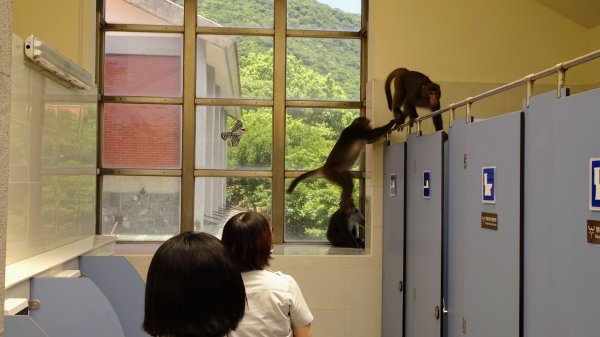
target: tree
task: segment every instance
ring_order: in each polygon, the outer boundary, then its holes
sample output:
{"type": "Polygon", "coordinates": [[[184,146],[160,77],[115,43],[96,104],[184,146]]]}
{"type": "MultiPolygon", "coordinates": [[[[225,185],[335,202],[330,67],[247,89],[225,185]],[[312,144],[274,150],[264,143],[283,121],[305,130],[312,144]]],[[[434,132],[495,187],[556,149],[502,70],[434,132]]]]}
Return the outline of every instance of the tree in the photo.
{"type": "MultiPolygon", "coordinates": [[[[332,109],[321,109],[289,109],[286,119],[286,168],[305,170],[314,169],[322,165],[342,129],[350,123],[358,114],[358,110],[332,109]]],[[[286,198],[286,237],[297,239],[324,239],[329,217],[338,207],[340,188],[323,179],[312,179],[305,182],[286,198]]],[[[272,112],[270,108],[243,108],[242,113],[242,120],[247,131],[238,146],[229,148],[228,166],[234,168],[263,168],[271,166],[272,144],[272,112]]],[[[293,95],[315,99],[345,99],[345,91],[328,75],[322,75],[307,67],[292,55],[288,55],[288,91],[293,95]]],[[[243,93],[247,97],[255,97],[263,95],[272,87],[272,49],[265,53],[251,53],[240,57],[240,75],[243,93]]],[[[227,184],[228,202],[240,207],[260,210],[270,216],[271,185],[269,179],[229,178],[227,184]]],[[[230,128],[234,121],[230,120],[230,128]]]]}

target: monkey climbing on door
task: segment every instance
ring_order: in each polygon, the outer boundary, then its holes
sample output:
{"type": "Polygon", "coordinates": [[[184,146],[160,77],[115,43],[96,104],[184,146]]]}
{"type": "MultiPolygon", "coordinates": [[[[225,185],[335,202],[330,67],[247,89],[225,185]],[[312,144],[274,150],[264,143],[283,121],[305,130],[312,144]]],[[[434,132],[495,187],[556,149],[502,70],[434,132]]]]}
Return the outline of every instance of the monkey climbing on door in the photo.
{"type": "Polygon", "coordinates": [[[365,117],[358,117],[348,126],[342,131],[339,138],[331,151],[322,167],[307,172],[295,178],[288,188],[287,193],[292,193],[298,183],[305,179],[321,174],[328,180],[336,184],[342,188],[340,204],[341,209],[347,211],[351,210],[355,206],[352,200],[353,182],[350,170],[359,156],[365,144],[374,142],[385,134],[396,124],[396,120],[392,120],[386,125],[373,129],[370,124],[370,120],[365,117]]]}

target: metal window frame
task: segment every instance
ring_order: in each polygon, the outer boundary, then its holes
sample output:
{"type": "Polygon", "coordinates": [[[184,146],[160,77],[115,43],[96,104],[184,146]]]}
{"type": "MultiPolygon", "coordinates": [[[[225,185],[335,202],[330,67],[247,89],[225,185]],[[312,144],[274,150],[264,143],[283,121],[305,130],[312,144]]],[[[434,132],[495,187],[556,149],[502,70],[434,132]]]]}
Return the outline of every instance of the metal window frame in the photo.
{"type": "MultiPolygon", "coordinates": [[[[102,178],[106,175],[153,176],[170,176],[181,177],[181,210],[180,231],[194,231],[194,208],[195,186],[194,181],[196,177],[264,177],[272,179],[272,225],[274,229],[274,243],[279,244],[287,242],[283,236],[285,223],[285,179],[298,176],[305,171],[285,170],[285,117],[287,108],[323,108],[360,109],[360,115],[365,116],[367,65],[367,34],[368,0],[362,0],[361,28],[358,32],[318,30],[287,29],[287,1],[274,0],[274,29],[262,28],[207,27],[197,26],[197,0],[184,0],[184,26],[166,25],[113,24],[104,20],[105,0],[97,0],[97,56],[96,69],[99,91],[98,144],[97,161],[98,165],[96,230],[99,235],[102,229],[102,178]],[[146,169],[102,168],[103,103],[126,103],[182,105],[182,143],[181,169],[168,170],[162,169],[146,169]],[[105,33],[110,31],[129,32],[170,33],[183,34],[183,94],[181,98],[114,96],[104,96],[103,89],[105,33]],[[271,170],[195,169],[195,111],[197,105],[224,106],[272,107],[273,113],[272,133],[273,141],[272,164],[271,170]],[[196,41],[199,34],[211,35],[268,36],[273,37],[273,99],[195,98],[196,64],[196,41]],[[356,101],[286,100],[286,43],[288,37],[355,39],[361,40],[360,73],[360,99],[356,101]]],[[[360,161],[359,171],[352,172],[353,177],[360,178],[359,191],[360,205],[364,207],[365,197],[365,165],[363,156],[360,161]]]]}

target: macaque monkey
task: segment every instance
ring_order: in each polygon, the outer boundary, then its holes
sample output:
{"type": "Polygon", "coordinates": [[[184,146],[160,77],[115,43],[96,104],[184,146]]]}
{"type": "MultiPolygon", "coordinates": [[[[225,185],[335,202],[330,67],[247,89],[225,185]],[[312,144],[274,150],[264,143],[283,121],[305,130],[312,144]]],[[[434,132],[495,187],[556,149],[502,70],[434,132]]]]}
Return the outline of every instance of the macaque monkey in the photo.
{"type": "Polygon", "coordinates": [[[358,117],[348,126],[342,131],[339,138],[331,151],[322,167],[307,172],[295,178],[288,188],[287,193],[291,193],[302,180],[321,174],[330,181],[338,185],[342,188],[340,208],[346,211],[350,210],[355,206],[352,200],[353,180],[349,171],[357,160],[365,144],[374,142],[389,131],[396,124],[396,120],[392,120],[386,125],[373,129],[370,124],[370,120],[365,117],[358,117]]]}
{"type": "Polygon", "coordinates": [[[348,211],[340,209],[333,213],[330,219],[328,228],[326,233],[326,237],[333,246],[339,247],[360,248],[364,248],[364,241],[355,237],[354,231],[357,226],[364,229],[364,225],[365,221],[364,217],[358,208],[354,207],[348,211]]]}
{"type": "MultiPolygon", "coordinates": [[[[394,114],[398,125],[403,124],[407,116],[410,118],[411,126],[414,119],[419,118],[415,107],[428,107],[432,112],[440,109],[441,90],[439,85],[433,82],[425,75],[419,72],[409,70],[405,68],[397,68],[390,73],[386,79],[385,84],[385,91],[388,107],[394,114]],[[393,80],[394,93],[392,97],[391,84],[393,80]]],[[[443,130],[443,124],[442,115],[438,115],[431,117],[436,131],[443,130]]]]}

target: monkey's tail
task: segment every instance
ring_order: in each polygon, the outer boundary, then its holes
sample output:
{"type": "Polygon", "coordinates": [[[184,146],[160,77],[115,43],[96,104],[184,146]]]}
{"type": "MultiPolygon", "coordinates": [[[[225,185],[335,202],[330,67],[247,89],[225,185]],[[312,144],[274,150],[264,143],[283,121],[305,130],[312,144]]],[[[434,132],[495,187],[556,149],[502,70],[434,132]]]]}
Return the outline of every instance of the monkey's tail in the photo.
{"type": "Polygon", "coordinates": [[[312,170],[304,173],[294,179],[290,185],[287,190],[287,193],[292,193],[298,184],[299,183],[303,180],[307,178],[309,178],[317,174],[320,170],[320,168],[318,169],[312,170]]]}
{"type": "Polygon", "coordinates": [[[387,102],[389,111],[392,111],[392,98],[391,87],[391,83],[399,74],[399,73],[407,70],[409,69],[403,68],[396,68],[387,76],[384,87],[387,102]]]}
{"type": "Polygon", "coordinates": [[[398,70],[399,69],[396,69],[391,72],[386,79],[384,87],[388,108],[391,112],[392,108],[392,98],[391,87],[391,83],[396,74],[398,70]]]}

